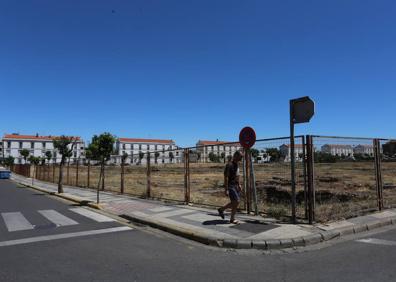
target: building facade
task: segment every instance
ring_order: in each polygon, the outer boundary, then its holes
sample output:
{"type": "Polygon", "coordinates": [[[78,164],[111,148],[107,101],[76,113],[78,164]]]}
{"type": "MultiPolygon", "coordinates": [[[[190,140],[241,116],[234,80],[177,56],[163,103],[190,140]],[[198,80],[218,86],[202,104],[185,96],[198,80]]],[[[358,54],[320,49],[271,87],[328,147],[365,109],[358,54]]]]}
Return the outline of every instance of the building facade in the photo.
{"type": "Polygon", "coordinates": [[[350,145],[330,144],[326,144],[321,147],[321,152],[330,154],[334,156],[339,156],[352,157],[354,152],[353,149],[354,148],[350,145]]]}
{"type": "Polygon", "coordinates": [[[239,143],[223,141],[217,141],[199,140],[196,144],[196,151],[198,155],[198,160],[201,162],[211,162],[211,161],[210,157],[212,153],[214,156],[222,158],[223,155],[226,158],[233,155],[234,153],[242,148],[239,143]]]}
{"type": "Polygon", "coordinates": [[[125,162],[127,164],[147,164],[147,152],[153,152],[150,156],[150,163],[180,163],[182,159],[182,150],[180,150],[173,140],[153,139],[129,138],[119,138],[116,142],[116,151],[117,155],[112,156],[111,163],[120,164],[122,155],[127,154],[125,162]]]}
{"type": "Polygon", "coordinates": [[[374,156],[374,149],[373,145],[358,145],[353,148],[354,155],[355,154],[360,154],[365,155],[374,156]]]}
{"type": "MultiPolygon", "coordinates": [[[[46,152],[49,151],[51,152],[52,156],[50,163],[59,163],[61,160],[61,156],[54,147],[53,140],[60,137],[54,136],[39,136],[38,134],[34,135],[6,134],[5,134],[2,140],[3,153],[4,159],[10,156],[14,157],[14,164],[23,164],[26,162],[20,153],[22,149],[27,149],[29,152],[29,156],[33,156],[37,157],[46,158],[46,152]]],[[[77,139],[70,161],[75,162],[84,157],[85,145],[83,141],[80,137],[73,137],[77,139]]]]}

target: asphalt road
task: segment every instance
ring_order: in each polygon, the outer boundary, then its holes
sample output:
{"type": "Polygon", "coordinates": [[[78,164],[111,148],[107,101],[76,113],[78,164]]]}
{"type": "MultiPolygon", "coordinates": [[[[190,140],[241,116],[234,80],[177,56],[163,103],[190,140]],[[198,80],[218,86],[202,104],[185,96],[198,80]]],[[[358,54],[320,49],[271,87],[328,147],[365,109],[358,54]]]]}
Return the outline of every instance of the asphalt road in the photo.
{"type": "Polygon", "coordinates": [[[8,181],[0,181],[0,213],[20,212],[32,225],[41,227],[28,230],[8,231],[4,219],[0,218],[0,281],[396,281],[396,269],[393,264],[396,259],[396,228],[388,228],[324,245],[293,251],[268,253],[257,251],[243,251],[225,250],[208,247],[157,231],[138,227],[130,230],[100,234],[77,236],[72,238],[54,239],[50,236],[115,228],[125,226],[116,222],[98,222],[69,210],[76,207],[25,188],[20,188],[8,181]],[[74,225],[60,226],[53,225],[49,220],[41,222],[41,214],[37,215],[37,210],[54,210],[79,223],[74,225]],[[32,242],[1,247],[1,242],[24,238],[32,238],[39,236],[49,236],[47,241],[32,242]]]}

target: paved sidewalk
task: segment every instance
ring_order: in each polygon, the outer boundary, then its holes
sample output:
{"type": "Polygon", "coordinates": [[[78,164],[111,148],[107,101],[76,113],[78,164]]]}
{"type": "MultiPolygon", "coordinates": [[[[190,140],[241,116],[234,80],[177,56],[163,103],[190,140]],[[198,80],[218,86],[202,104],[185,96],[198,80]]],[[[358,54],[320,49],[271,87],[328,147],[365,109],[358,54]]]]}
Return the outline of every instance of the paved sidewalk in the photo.
{"type": "Polygon", "coordinates": [[[206,244],[227,248],[260,249],[280,249],[311,245],[349,234],[357,233],[392,224],[396,224],[396,210],[388,210],[381,212],[332,223],[326,225],[320,224],[313,225],[301,224],[296,225],[281,223],[274,219],[257,216],[252,216],[237,214],[240,225],[229,224],[229,213],[224,220],[219,217],[215,209],[200,208],[179,204],[168,204],[158,201],[148,200],[107,192],[100,192],[100,205],[96,206],[96,191],[91,189],[64,186],[64,193],[57,195],[57,188],[55,184],[34,180],[32,185],[32,179],[13,174],[11,179],[19,183],[77,202],[101,209],[109,213],[137,222],[147,225],[206,244]]]}

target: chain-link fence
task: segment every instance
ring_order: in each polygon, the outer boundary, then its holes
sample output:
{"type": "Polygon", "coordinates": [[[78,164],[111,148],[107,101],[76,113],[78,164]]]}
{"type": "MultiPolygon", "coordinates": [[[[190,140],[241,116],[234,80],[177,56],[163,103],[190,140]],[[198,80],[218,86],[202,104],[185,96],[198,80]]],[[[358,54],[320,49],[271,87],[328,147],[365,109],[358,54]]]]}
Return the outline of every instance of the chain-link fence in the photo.
{"type": "Polygon", "coordinates": [[[329,137],[313,136],[314,158],[314,174],[315,196],[315,219],[318,221],[336,220],[355,216],[367,211],[376,210],[378,206],[376,183],[373,139],[363,138],[329,137]]]}
{"type": "MultiPolygon", "coordinates": [[[[254,147],[250,149],[250,158],[237,142],[229,143],[212,142],[191,148],[144,152],[124,158],[117,156],[121,161],[107,164],[104,171],[104,180],[100,181],[100,165],[95,161],[65,164],[63,168],[63,184],[75,186],[127,194],[142,197],[218,207],[226,204],[229,200],[225,194],[224,179],[225,165],[236,151],[240,151],[244,157],[239,166],[240,172],[240,182],[244,191],[239,209],[255,211],[253,192],[256,191],[257,205],[258,211],[272,217],[284,218],[292,215],[291,149],[289,137],[256,140],[254,147]]],[[[352,217],[369,211],[396,206],[396,141],[388,139],[312,136],[296,136],[294,152],[295,161],[296,207],[297,218],[309,218],[311,222],[316,221],[323,222],[352,217]]],[[[15,173],[49,182],[57,183],[59,178],[59,164],[47,164],[37,166],[15,165],[10,169],[15,173]]]]}
{"type": "MultiPolygon", "coordinates": [[[[240,151],[243,155],[243,151],[239,143],[233,142],[231,143],[209,142],[206,146],[205,144],[195,147],[189,148],[188,151],[189,156],[188,160],[189,174],[189,198],[190,202],[198,205],[215,206],[217,207],[225,205],[229,200],[225,193],[224,178],[225,165],[231,159],[233,154],[237,151],[240,151]]],[[[240,184],[244,183],[244,176],[243,165],[239,164],[240,174],[240,184]]],[[[245,198],[242,194],[240,208],[246,207],[245,198]]]]}
{"type": "MultiPolygon", "coordinates": [[[[289,136],[282,138],[277,138],[257,140],[254,146],[251,150],[253,160],[259,211],[264,212],[270,216],[280,217],[285,216],[291,216],[292,212],[291,208],[292,202],[291,171],[291,149],[289,136]]],[[[304,139],[302,135],[295,137],[295,155],[296,209],[296,213],[297,217],[304,218],[306,215],[306,181],[304,167],[305,156],[304,139]]]]}

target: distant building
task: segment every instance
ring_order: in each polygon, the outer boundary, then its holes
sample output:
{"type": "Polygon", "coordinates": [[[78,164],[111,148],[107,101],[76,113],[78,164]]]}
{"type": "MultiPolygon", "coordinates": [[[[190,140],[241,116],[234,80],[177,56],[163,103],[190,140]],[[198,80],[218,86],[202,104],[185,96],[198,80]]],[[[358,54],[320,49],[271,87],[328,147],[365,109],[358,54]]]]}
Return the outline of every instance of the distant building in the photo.
{"type": "Polygon", "coordinates": [[[321,152],[330,154],[335,156],[339,156],[352,157],[354,152],[353,151],[353,147],[350,145],[330,144],[326,144],[321,147],[321,152]]]}
{"type": "Polygon", "coordinates": [[[353,148],[353,153],[356,154],[360,154],[364,155],[366,154],[370,156],[374,156],[374,149],[373,145],[358,145],[353,148]]]}
{"type": "Polygon", "coordinates": [[[223,141],[215,141],[199,140],[196,144],[197,149],[196,150],[197,153],[199,157],[199,161],[202,162],[210,162],[210,160],[209,155],[212,153],[220,158],[224,152],[224,157],[231,156],[234,154],[234,153],[242,148],[239,143],[223,141]]]}
{"type": "MultiPolygon", "coordinates": [[[[57,163],[61,161],[61,156],[53,146],[53,140],[60,137],[58,136],[39,136],[38,134],[34,135],[6,134],[5,134],[2,140],[2,147],[4,159],[10,156],[14,157],[14,162],[17,164],[23,164],[24,160],[20,153],[22,149],[26,149],[30,151],[30,156],[41,157],[45,157],[46,151],[50,151],[52,155],[51,163],[57,163]]],[[[85,148],[84,141],[79,137],[74,137],[77,141],[70,159],[71,162],[75,162],[79,159],[84,157],[84,152],[85,148]]]]}
{"type": "MultiPolygon", "coordinates": [[[[284,144],[279,147],[280,153],[285,162],[290,162],[291,160],[291,148],[290,144],[284,144]]],[[[303,145],[299,144],[295,144],[295,148],[294,153],[296,162],[297,161],[302,161],[303,159],[303,145]]]]}
{"type": "Polygon", "coordinates": [[[145,154],[143,158],[140,157],[142,153],[151,152],[157,152],[157,158],[155,158],[155,153],[150,155],[150,163],[181,163],[181,154],[183,153],[178,150],[178,147],[173,140],[153,139],[129,138],[119,138],[116,142],[116,149],[117,155],[113,156],[111,162],[113,163],[120,164],[122,155],[126,154],[128,155],[125,161],[128,164],[143,164],[147,163],[147,154],[145,154]]]}

